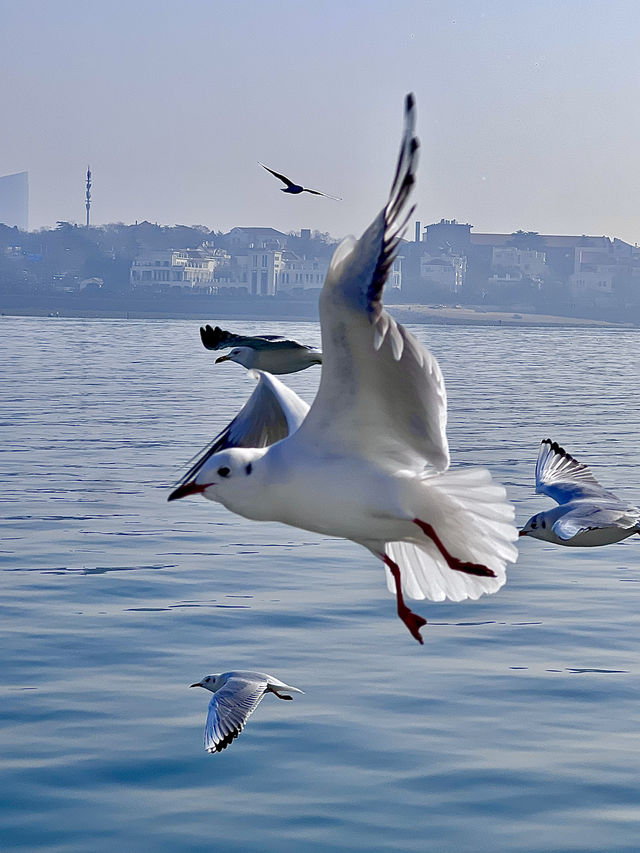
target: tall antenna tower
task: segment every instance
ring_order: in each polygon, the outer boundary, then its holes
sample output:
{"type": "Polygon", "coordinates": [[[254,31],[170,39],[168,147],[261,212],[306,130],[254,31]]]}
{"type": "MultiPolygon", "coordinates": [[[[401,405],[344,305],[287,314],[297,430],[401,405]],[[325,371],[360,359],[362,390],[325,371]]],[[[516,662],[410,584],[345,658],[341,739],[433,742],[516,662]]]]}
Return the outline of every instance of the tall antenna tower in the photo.
{"type": "Polygon", "coordinates": [[[86,178],[86,201],[85,205],[86,209],[86,227],[88,228],[90,224],[90,217],[91,195],[91,171],[89,166],[88,166],[86,178]]]}

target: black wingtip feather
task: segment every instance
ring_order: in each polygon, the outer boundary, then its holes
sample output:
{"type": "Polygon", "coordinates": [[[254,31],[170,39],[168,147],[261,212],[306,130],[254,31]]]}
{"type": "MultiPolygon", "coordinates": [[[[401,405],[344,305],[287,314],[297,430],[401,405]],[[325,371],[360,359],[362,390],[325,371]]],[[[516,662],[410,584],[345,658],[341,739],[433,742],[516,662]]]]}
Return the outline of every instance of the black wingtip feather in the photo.
{"type": "Polygon", "coordinates": [[[221,344],[229,337],[229,333],[223,330],[218,325],[214,328],[208,324],[204,327],[200,327],[200,334],[203,345],[206,349],[213,350],[220,348],[221,344]]]}
{"type": "Polygon", "coordinates": [[[549,438],[541,440],[541,444],[548,445],[551,450],[555,453],[571,461],[575,462],[580,465],[577,460],[555,441],[554,441],[549,438]]]}
{"type": "Polygon", "coordinates": [[[415,209],[415,205],[402,217],[402,211],[416,182],[415,171],[417,156],[420,147],[419,140],[414,136],[415,116],[415,98],[411,92],[405,98],[405,127],[400,151],[388,203],[384,209],[385,226],[381,252],[367,294],[367,303],[371,312],[375,315],[381,292],[395,258],[397,248],[411,215],[415,209]]]}
{"type": "Polygon", "coordinates": [[[593,476],[590,470],[586,464],[582,463],[555,441],[549,438],[541,440],[541,445],[547,445],[554,454],[564,459],[588,473],[592,478],[593,476]]]}
{"type": "Polygon", "coordinates": [[[232,731],[221,740],[212,748],[211,747],[207,750],[211,753],[217,753],[222,751],[230,745],[239,735],[243,731],[243,726],[241,726],[232,731]]]}

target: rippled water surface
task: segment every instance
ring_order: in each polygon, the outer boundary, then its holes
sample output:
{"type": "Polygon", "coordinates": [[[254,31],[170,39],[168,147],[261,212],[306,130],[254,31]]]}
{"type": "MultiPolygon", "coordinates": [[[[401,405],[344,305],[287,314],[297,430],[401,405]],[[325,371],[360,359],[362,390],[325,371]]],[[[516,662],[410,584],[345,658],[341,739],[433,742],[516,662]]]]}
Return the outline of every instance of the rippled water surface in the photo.
{"type": "MultiPolygon", "coordinates": [[[[213,365],[193,322],[0,318],[1,387],[0,702],[0,848],[13,850],[98,851],[274,851],[637,851],[640,847],[640,615],[640,537],[601,549],[565,549],[526,539],[503,591],[478,602],[415,605],[429,620],[424,648],[415,643],[396,617],[380,564],[358,546],[277,525],[248,522],[199,497],[167,504],[168,490],[192,455],[233,416],[254,386],[237,364],[213,365]],[[204,754],[201,738],[209,694],[187,687],[205,674],[232,668],[266,669],[307,692],[289,704],[267,696],[238,741],[218,756],[204,754]]],[[[638,332],[422,326],[412,330],[438,355],[448,384],[452,460],[486,464],[506,484],[520,522],[550,503],[533,492],[534,464],[540,439],[549,436],[590,464],[601,481],[631,502],[640,503],[639,394],[640,337],[638,332]]],[[[320,373],[316,367],[290,378],[290,385],[311,402],[320,373]]],[[[318,344],[316,325],[280,323],[269,327],[318,344]]],[[[227,324],[248,332],[264,330],[257,322],[227,324]]]]}

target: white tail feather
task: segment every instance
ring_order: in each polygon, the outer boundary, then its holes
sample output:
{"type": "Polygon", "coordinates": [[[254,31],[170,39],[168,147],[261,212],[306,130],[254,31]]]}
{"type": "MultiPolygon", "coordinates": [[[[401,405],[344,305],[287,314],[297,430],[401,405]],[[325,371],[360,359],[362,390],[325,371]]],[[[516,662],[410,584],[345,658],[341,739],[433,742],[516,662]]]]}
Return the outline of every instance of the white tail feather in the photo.
{"type": "Polygon", "coordinates": [[[393,356],[397,362],[401,359],[404,349],[404,341],[395,321],[391,318],[390,328],[389,332],[391,341],[393,356]]]}
{"type": "MultiPolygon", "coordinates": [[[[506,581],[506,563],[517,560],[517,550],[513,543],[519,535],[512,522],[514,515],[514,508],[506,499],[506,493],[503,487],[492,482],[490,473],[484,468],[468,468],[427,475],[421,479],[428,487],[423,508],[415,507],[415,516],[432,525],[448,552],[460,560],[482,564],[493,570],[497,577],[480,577],[451,569],[435,544],[427,538],[420,542],[400,542],[386,543],[386,554],[400,566],[403,591],[409,598],[439,601],[446,599],[458,601],[496,592],[506,581]]],[[[391,573],[387,570],[387,583],[391,592],[395,587],[391,573]]]]}
{"type": "Polygon", "coordinates": [[[385,339],[389,325],[390,317],[386,313],[382,313],[375,323],[374,332],[374,349],[378,351],[385,339]]]}

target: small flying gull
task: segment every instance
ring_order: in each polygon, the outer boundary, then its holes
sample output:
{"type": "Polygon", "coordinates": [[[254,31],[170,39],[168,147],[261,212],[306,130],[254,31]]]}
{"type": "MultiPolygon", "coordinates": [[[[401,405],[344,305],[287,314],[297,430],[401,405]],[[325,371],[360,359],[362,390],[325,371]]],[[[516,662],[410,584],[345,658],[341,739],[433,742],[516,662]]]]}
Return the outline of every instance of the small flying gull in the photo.
{"type": "Polygon", "coordinates": [[[212,754],[223,751],[241,733],[249,717],[257,707],[266,693],[272,693],[280,699],[289,700],[293,698],[289,693],[303,693],[303,691],[289,685],[270,675],[264,673],[241,670],[206,676],[199,682],[190,685],[190,687],[201,687],[212,692],[204,733],[204,747],[208,753],[212,754]]]}
{"type": "Polygon", "coordinates": [[[640,532],[640,509],[622,502],[615,494],[603,488],[586,465],[580,463],[555,442],[545,438],[541,443],[535,470],[536,484],[536,493],[547,495],[558,503],[558,507],[533,515],[520,531],[519,536],[529,536],[559,545],[588,547],[612,544],[640,532]]]}
{"type": "Polygon", "coordinates": [[[213,328],[208,324],[200,329],[202,342],[206,349],[214,351],[233,347],[230,353],[216,359],[216,363],[231,361],[238,363],[248,369],[262,370],[274,374],[284,374],[298,372],[316,364],[322,364],[322,353],[315,348],[281,336],[273,335],[247,336],[237,335],[217,327],[213,328]]]}
{"type": "Polygon", "coordinates": [[[257,163],[267,171],[287,185],[283,188],[280,188],[282,192],[290,194],[299,194],[306,192],[336,200],[342,200],[341,198],[332,196],[325,193],[304,187],[293,182],[284,175],[276,172],[259,161],[257,163]]]}
{"type": "Polygon", "coordinates": [[[472,466],[450,471],[446,428],[447,412],[444,380],[435,357],[383,309],[382,291],[412,208],[404,210],[415,179],[418,142],[413,133],[415,120],[414,98],[407,96],[404,134],[389,201],[360,239],[346,238],[335,251],[320,299],[323,362],[319,391],[302,424],[285,438],[263,447],[232,447],[201,457],[169,497],[170,501],[197,493],[248,519],[277,521],[327,536],[346,538],[364,546],[385,564],[389,590],[396,593],[398,614],[416,640],[423,643],[420,630],[427,620],[410,610],[403,598],[462,601],[497,591],[506,582],[505,564],[516,560],[514,512],[503,487],[493,482],[488,470],[472,466]]]}

